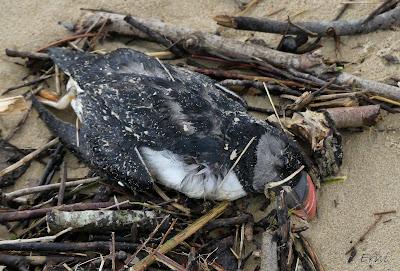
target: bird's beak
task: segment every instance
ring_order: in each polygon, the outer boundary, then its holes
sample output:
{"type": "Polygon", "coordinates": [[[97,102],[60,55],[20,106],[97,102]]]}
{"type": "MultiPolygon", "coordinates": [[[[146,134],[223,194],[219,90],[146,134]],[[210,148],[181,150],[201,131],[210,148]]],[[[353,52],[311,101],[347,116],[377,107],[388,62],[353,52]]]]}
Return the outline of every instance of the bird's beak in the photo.
{"type": "Polygon", "coordinates": [[[294,209],[294,214],[304,219],[308,220],[312,220],[316,216],[317,204],[317,199],[316,190],[313,182],[310,176],[305,172],[303,172],[299,181],[294,188],[294,192],[295,191],[301,204],[294,209]]]}

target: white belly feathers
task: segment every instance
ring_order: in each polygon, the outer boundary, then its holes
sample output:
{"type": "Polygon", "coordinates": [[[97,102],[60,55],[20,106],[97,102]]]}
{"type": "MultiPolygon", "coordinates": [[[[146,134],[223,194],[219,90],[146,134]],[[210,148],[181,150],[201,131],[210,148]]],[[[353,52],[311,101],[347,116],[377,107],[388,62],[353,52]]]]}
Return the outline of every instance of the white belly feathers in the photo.
{"type": "Polygon", "coordinates": [[[192,198],[204,198],[218,200],[234,200],[246,195],[246,194],[236,175],[233,171],[229,172],[227,176],[222,176],[219,174],[215,174],[210,168],[206,167],[202,168],[202,166],[197,164],[187,164],[181,160],[179,156],[168,150],[158,151],[153,150],[147,147],[141,147],[140,151],[150,171],[157,179],[160,183],[168,187],[179,191],[192,198]]]}

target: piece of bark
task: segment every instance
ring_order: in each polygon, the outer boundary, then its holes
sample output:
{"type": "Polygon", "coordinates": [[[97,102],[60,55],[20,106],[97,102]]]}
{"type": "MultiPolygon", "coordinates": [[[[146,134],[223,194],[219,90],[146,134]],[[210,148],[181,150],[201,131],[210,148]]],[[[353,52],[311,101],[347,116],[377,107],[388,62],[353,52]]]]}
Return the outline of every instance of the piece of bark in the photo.
{"type": "Polygon", "coordinates": [[[234,17],[223,15],[217,16],[214,18],[218,24],[227,27],[244,30],[258,31],[263,32],[281,34],[300,34],[304,33],[304,29],[322,36],[330,36],[329,29],[334,29],[336,36],[354,35],[361,34],[366,34],[375,31],[389,29],[400,22],[400,7],[396,8],[376,16],[367,22],[363,19],[348,21],[333,21],[311,22],[296,22],[297,27],[288,22],[282,22],[264,18],[242,17],[243,16],[234,17]]]}
{"type": "MultiPolygon", "coordinates": [[[[312,154],[313,160],[312,162],[317,166],[319,176],[324,177],[333,175],[337,173],[341,164],[343,155],[341,143],[341,137],[334,124],[327,113],[323,112],[317,112],[308,110],[304,112],[295,112],[291,118],[281,118],[281,122],[287,129],[297,137],[303,139],[305,149],[312,154]]],[[[270,115],[267,120],[277,123],[275,115],[270,115]]]]}
{"type": "Polygon", "coordinates": [[[47,225],[51,232],[58,232],[70,227],[77,231],[90,232],[127,230],[131,228],[132,224],[137,224],[138,226],[146,224],[150,224],[155,218],[157,214],[153,211],[127,210],[95,210],[75,211],[71,212],[54,210],[46,214],[47,225]]]}
{"type": "MultiPolygon", "coordinates": [[[[321,59],[309,54],[297,55],[278,51],[262,46],[244,42],[211,34],[204,33],[181,27],[173,26],[162,22],[156,19],[146,19],[133,17],[138,21],[149,28],[158,32],[174,42],[180,42],[185,50],[191,53],[204,53],[224,58],[239,59],[243,62],[253,63],[255,59],[259,61],[264,61],[274,66],[286,69],[292,68],[299,70],[306,71],[316,76],[321,76],[328,70],[327,66],[323,64],[321,59]]],[[[90,12],[81,18],[77,25],[77,29],[84,29],[94,24],[101,26],[104,20],[110,20],[105,30],[124,35],[135,36],[143,38],[147,38],[146,34],[132,27],[124,21],[125,15],[105,12],[90,12]]],[[[352,85],[361,89],[396,100],[400,100],[400,88],[381,83],[365,79],[343,72],[337,76],[335,83],[341,85],[352,85]]],[[[399,7],[392,11],[398,12],[399,7]]]]}
{"type": "Polygon", "coordinates": [[[279,271],[278,262],[278,255],[277,251],[278,247],[277,241],[273,234],[267,231],[263,233],[262,238],[261,259],[260,271],[279,271]]]}
{"type": "Polygon", "coordinates": [[[325,110],[328,112],[335,124],[338,129],[347,128],[352,128],[368,126],[374,125],[377,122],[380,111],[380,105],[368,105],[366,106],[350,107],[346,107],[330,108],[325,110]]]}

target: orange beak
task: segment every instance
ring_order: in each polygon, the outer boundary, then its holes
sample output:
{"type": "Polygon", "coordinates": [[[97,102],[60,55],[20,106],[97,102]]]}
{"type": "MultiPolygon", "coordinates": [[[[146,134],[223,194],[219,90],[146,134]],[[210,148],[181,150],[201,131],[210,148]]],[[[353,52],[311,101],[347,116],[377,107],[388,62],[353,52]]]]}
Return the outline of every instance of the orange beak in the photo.
{"type": "Polygon", "coordinates": [[[306,220],[312,220],[316,215],[317,205],[317,201],[316,190],[313,182],[311,178],[307,173],[306,175],[306,181],[305,183],[307,187],[306,190],[306,194],[304,198],[302,200],[302,206],[301,206],[295,210],[294,209],[294,214],[306,220]]]}

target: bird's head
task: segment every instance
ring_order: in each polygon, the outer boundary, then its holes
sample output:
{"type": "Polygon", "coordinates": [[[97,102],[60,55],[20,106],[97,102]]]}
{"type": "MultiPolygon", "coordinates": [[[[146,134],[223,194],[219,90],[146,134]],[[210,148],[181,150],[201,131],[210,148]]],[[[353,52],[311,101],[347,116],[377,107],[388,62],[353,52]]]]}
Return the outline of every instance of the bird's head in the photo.
{"type": "Polygon", "coordinates": [[[303,154],[299,150],[295,143],[283,133],[266,132],[262,135],[256,144],[255,153],[256,151],[256,160],[253,169],[253,176],[252,189],[261,193],[268,189],[275,191],[281,190],[283,186],[289,186],[294,193],[288,193],[287,202],[289,208],[294,209],[296,214],[309,220],[315,217],[317,204],[315,187],[311,178],[308,174],[306,170],[303,154]]]}

